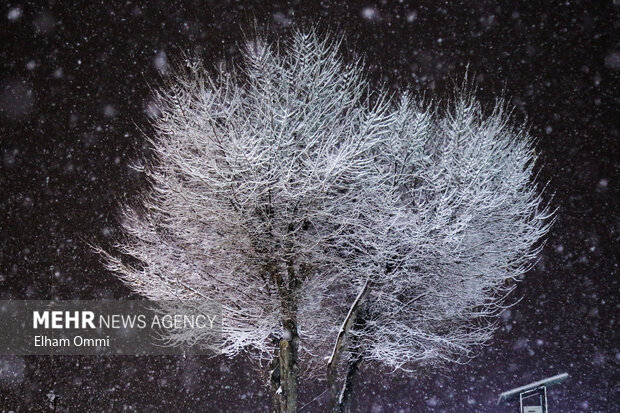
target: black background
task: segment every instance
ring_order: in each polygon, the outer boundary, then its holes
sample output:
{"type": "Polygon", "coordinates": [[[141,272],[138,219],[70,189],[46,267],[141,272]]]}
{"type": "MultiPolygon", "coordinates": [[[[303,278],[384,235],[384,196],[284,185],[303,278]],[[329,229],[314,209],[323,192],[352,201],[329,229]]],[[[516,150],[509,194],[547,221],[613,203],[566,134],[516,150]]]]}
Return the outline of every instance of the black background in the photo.
{"type": "MultiPolygon", "coordinates": [[[[515,412],[516,408],[495,406],[500,391],[565,371],[572,379],[551,391],[550,406],[552,412],[612,412],[620,410],[618,315],[618,76],[620,72],[619,7],[609,1],[340,2],[112,1],[3,2],[0,6],[0,218],[1,246],[0,299],[129,298],[130,292],[103,267],[86,243],[109,244],[115,236],[118,205],[144,186],[143,178],[128,167],[131,162],[149,155],[140,129],[148,133],[150,86],[159,84],[166,62],[178,62],[183,53],[202,56],[209,66],[239,58],[237,46],[255,27],[273,37],[286,33],[291,23],[344,34],[351,55],[364,55],[372,82],[396,90],[409,87],[435,100],[447,99],[468,72],[484,105],[490,108],[497,96],[505,94],[515,107],[514,117],[527,121],[538,141],[542,182],[549,182],[546,194],[559,213],[539,262],[519,286],[515,297],[524,299],[502,317],[502,328],[475,361],[421,378],[364,370],[356,397],[359,412],[515,412]]],[[[266,387],[244,360],[168,357],[4,357],[0,357],[0,411],[264,411],[270,402],[266,387]]],[[[307,384],[302,395],[302,405],[321,393],[323,386],[307,384]]],[[[321,411],[324,396],[301,411],[321,411]]]]}

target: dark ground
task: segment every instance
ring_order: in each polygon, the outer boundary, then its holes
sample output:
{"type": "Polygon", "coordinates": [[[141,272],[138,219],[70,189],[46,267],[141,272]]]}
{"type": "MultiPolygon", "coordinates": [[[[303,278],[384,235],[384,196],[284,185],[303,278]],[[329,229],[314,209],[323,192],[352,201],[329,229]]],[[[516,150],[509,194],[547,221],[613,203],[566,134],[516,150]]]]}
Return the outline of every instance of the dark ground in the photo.
{"type": "MultiPolygon", "coordinates": [[[[516,294],[525,298],[502,318],[503,327],[475,361],[420,380],[395,374],[384,377],[366,369],[357,397],[358,412],[513,412],[517,410],[494,405],[500,391],[565,371],[572,379],[551,391],[550,409],[554,412],[620,412],[618,310],[618,164],[619,146],[618,119],[620,59],[620,6],[607,1],[399,2],[288,2],[162,1],[97,1],[3,2],[0,6],[0,246],[0,299],[25,299],[129,297],[129,291],[104,269],[84,242],[94,240],[104,244],[114,237],[117,206],[143,184],[128,167],[131,161],[147,155],[139,128],[148,130],[149,84],[158,84],[160,71],[183,52],[202,55],[209,64],[237,58],[236,46],[254,22],[269,33],[281,33],[289,23],[314,24],[345,34],[349,48],[365,56],[373,80],[397,89],[407,85],[434,98],[448,97],[454,85],[462,80],[468,64],[485,106],[504,91],[516,107],[515,116],[527,119],[538,139],[542,180],[547,182],[559,215],[537,267],[527,275],[516,294]]],[[[270,400],[257,376],[240,360],[169,357],[56,357],[0,357],[0,411],[52,411],[54,396],[57,411],[264,411],[270,400]]],[[[309,401],[322,389],[310,386],[301,403],[309,401]]],[[[304,411],[321,411],[321,398],[304,411]]]]}

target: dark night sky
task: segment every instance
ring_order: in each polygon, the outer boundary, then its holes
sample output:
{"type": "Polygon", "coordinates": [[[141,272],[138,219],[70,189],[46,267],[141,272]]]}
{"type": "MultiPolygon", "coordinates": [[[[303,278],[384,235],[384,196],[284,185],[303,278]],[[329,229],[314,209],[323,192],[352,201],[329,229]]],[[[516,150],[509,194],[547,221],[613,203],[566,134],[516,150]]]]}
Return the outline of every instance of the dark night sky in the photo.
{"type": "MultiPolygon", "coordinates": [[[[365,56],[372,81],[395,90],[410,87],[434,99],[447,98],[468,70],[486,107],[503,92],[513,104],[516,119],[526,119],[538,141],[541,175],[559,215],[539,262],[519,286],[515,295],[524,299],[502,317],[500,332],[472,363],[420,378],[394,374],[385,376],[369,368],[364,371],[357,396],[359,412],[516,412],[494,404],[500,391],[565,371],[573,377],[550,392],[552,412],[620,412],[620,350],[617,330],[618,298],[618,164],[619,146],[618,119],[620,60],[620,8],[611,1],[393,2],[290,1],[286,2],[220,1],[105,1],[2,2],[0,6],[0,255],[0,299],[131,298],[130,292],[105,270],[85,242],[109,243],[115,236],[117,207],[143,186],[142,177],[128,168],[131,162],[149,155],[139,128],[148,132],[150,86],[160,83],[159,71],[183,53],[202,56],[209,66],[238,58],[237,45],[254,24],[271,36],[286,33],[289,24],[314,25],[344,34],[350,52],[365,56]]],[[[50,411],[50,395],[56,395],[57,411],[264,411],[269,404],[267,389],[243,360],[167,357],[0,357],[0,411],[50,411]]],[[[320,386],[307,386],[302,405],[323,390],[320,386]]],[[[321,412],[322,398],[304,410],[321,412]]]]}

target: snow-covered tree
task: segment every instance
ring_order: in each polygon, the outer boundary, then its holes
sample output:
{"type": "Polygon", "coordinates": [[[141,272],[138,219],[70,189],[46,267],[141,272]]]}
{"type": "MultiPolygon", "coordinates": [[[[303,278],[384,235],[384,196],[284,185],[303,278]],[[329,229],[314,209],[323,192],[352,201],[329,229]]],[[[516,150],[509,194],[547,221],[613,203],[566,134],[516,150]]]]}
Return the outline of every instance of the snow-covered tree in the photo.
{"type": "Polygon", "coordinates": [[[222,306],[223,336],[221,351],[227,356],[250,353],[270,374],[275,411],[296,412],[298,377],[303,374],[327,377],[334,411],[346,410],[355,370],[361,361],[407,370],[464,359],[493,333],[495,318],[511,288],[509,281],[524,273],[537,252],[536,243],[547,230],[547,215],[533,182],[534,151],[524,130],[510,125],[500,105],[486,117],[474,99],[462,96],[444,115],[415,103],[407,93],[396,99],[369,87],[358,62],[346,65],[338,55],[338,45],[309,33],[298,32],[285,44],[274,47],[260,41],[248,42],[240,69],[221,67],[213,77],[200,64],[190,63],[157,92],[157,106],[161,114],[153,120],[155,133],[151,140],[154,160],[143,168],[152,186],[137,206],[124,209],[124,236],[111,254],[103,252],[108,266],[134,291],[152,299],[212,300],[222,306]]]}
{"type": "Polygon", "coordinates": [[[391,112],[393,119],[390,132],[375,156],[375,166],[386,179],[383,199],[383,222],[379,219],[366,236],[357,238],[356,250],[362,253],[351,255],[358,265],[372,263],[374,270],[358,276],[366,277],[343,322],[329,361],[329,382],[335,411],[347,410],[352,377],[361,361],[383,364],[393,370],[411,371],[422,368],[436,368],[446,363],[467,361],[477,347],[488,340],[496,328],[495,321],[517,279],[529,269],[541,247],[539,241],[549,229],[551,213],[544,206],[533,182],[534,154],[530,139],[523,129],[511,126],[500,102],[487,117],[473,98],[461,95],[442,117],[412,105],[406,94],[391,112]],[[338,382],[338,363],[344,354],[346,360],[342,380],[338,382]]]}

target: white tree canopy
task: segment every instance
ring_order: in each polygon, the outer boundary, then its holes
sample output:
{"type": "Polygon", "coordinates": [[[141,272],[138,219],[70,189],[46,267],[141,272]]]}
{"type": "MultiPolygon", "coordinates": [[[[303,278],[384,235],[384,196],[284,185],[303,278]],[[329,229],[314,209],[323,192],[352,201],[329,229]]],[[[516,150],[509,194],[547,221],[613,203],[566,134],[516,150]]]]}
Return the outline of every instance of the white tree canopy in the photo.
{"type": "Polygon", "coordinates": [[[213,77],[200,65],[191,64],[171,78],[168,85],[157,92],[157,105],[162,114],[154,119],[153,160],[144,170],[153,187],[136,207],[124,210],[124,237],[111,255],[104,252],[108,266],[134,291],[152,299],[210,299],[223,307],[224,332],[223,353],[231,356],[247,349],[260,357],[273,357],[274,340],[284,335],[282,320],[291,316],[298,324],[301,360],[323,364],[356,298],[364,291],[357,324],[348,332],[365,358],[397,370],[461,359],[489,338],[494,329],[493,323],[513,280],[525,272],[538,252],[537,243],[547,230],[549,213],[542,205],[533,177],[535,154],[525,129],[511,125],[500,103],[486,116],[474,98],[465,94],[443,112],[416,103],[409,94],[393,97],[370,87],[358,62],[346,65],[338,55],[338,44],[298,31],[286,45],[271,46],[259,40],[248,43],[240,69],[221,68],[213,77]]]}

